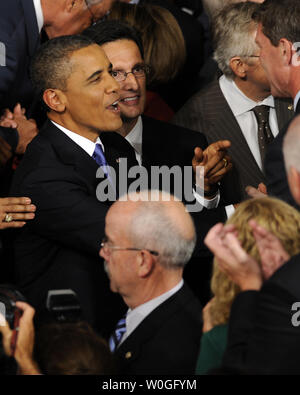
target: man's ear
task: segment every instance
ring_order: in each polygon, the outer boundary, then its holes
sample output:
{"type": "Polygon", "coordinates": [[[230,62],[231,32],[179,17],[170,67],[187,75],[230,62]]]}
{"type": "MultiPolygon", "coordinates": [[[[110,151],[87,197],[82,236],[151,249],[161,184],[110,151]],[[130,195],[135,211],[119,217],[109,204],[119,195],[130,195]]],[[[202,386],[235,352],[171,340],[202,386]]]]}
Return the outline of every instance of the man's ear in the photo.
{"type": "Polygon", "coordinates": [[[291,192],[293,197],[297,203],[300,203],[300,174],[295,167],[291,166],[288,172],[288,181],[290,189],[291,192]]]}
{"type": "Polygon", "coordinates": [[[152,254],[149,251],[145,250],[141,250],[137,257],[138,263],[137,261],[138,267],[138,274],[140,278],[144,278],[148,276],[152,271],[154,267],[155,263],[155,259],[152,254]]]}
{"type": "Polygon", "coordinates": [[[43,95],[43,99],[47,106],[52,110],[56,112],[61,113],[65,111],[66,107],[65,102],[66,102],[66,98],[64,94],[61,90],[57,89],[48,89],[44,91],[43,95]]]}
{"type": "Polygon", "coordinates": [[[237,56],[232,58],[231,57],[229,65],[231,69],[236,76],[240,78],[245,78],[247,74],[248,67],[247,64],[239,57],[237,56]]]}
{"type": "Polygon", "coordinates": [[[294,55],[295,56],[298,58],[297,52],[293,51],[293,45],[290,41],[285,38],[281,38],[279,42],[279,46],[280,52],[285,66],[286,65],[290,65],[294,59],[294,55]]]}

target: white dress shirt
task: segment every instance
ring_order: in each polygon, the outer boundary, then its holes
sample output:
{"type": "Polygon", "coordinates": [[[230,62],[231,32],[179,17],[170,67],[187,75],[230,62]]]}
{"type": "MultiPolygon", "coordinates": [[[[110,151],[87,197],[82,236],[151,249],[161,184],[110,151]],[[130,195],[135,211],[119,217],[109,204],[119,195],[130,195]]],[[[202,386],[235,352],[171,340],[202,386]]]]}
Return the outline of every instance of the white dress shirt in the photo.
{"type": "Polygon", "coordinates": [[[33,0],[33,2],[37,19],[38,26],[39,32],[40,34],[44,23],[44,18],[41,5],[41,0],[33,0]]]}
{"type": "Polygon", "coordinates": [[[300,91],[298,91],[298,93],[296,95],[294,99],[294,111],[296,111],[296,109],[298,102],[300,98],[300,91]]]}
{"type": "Polygon", "coordinates": [[[177,285],[168,291],[157,297],[133,309],[134,310],[128,309],[126,317],[126,331],[123,336],[118,346],[130,335],[147,316],[155,309],[182,288],[184,282],[182,279],[177,285]]]}
{"type": "Polygon", "coordinates": [[[69,130],[53,121],[50,121],[65,134],[73,141],[85,151],[88,155],[92,157],[93,154],[95,149],[96,144],[100,144],[104,153],[104,147],[99,137],[98,137],[96,141],[94,142],[76,133],[69,130]]]}
{"type": "Polygon", "coordinates": [[[259,105],[268,105],[270,108],[269,123],[273,136],[276,137],[279,132],[277,119],[274,101],[274,97],[270,95],[261,102],[254,101],[246,96],[237,86],[233,80],[229,79],[223,75],[219,80],[220,88],[239,125],[244,136],[248,144],[249,148],[259,167],[262,171],[262,162],[259,148],[257,130],[258,129],[256,116],[252,110],[255,107],[259,105]]]}

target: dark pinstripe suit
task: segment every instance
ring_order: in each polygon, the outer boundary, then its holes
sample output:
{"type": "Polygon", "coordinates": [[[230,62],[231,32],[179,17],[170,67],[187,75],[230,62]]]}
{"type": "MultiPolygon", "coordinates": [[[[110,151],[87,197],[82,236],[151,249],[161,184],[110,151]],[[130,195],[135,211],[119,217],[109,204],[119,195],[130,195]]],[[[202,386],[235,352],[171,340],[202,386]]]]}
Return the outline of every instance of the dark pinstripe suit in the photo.
{"type": "MultiPolygon", "coordinates": [[[[232,145],[228,151],[232,158],[234,165],[234,169],[228,178],[228,182],[233,186],[240,195],[240,199],[246,198],[245,187],[248,185],[256,186],[261,182],[266,182],[265,178],[250,150],[246,140],[235,117],[230,108],[219,86],[219,82],[215,81],[204,90],[194,95],[182,108],[175,116],[173,123],[195,130],[200,131],[205,134],[209,143],[222,139],[226,139],[230,140],[232,145]]],[[[293,112],[290,106],[291,102],[286,99],[275,99],[275,105],[279,129],[280,131],[293,116],[293,112]]]]}

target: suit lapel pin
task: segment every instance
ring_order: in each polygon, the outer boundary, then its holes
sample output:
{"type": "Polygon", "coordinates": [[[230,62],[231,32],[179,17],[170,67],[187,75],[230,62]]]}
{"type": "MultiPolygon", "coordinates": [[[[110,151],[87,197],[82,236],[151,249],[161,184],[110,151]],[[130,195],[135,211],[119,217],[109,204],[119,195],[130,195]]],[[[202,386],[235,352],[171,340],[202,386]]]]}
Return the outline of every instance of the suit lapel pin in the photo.
{"type": "Polygon", "coordinates": [[[294,108],[293,104],[291,104],[288,106],[288,110],[293,111],[294,109],[294,108]]]}
{"type": "Polygon", "coordinates": [[[126,351],[125,358],[126,359],[130,359],[132,356],[132,354],[129,350],[127,353],[126,351]]]}

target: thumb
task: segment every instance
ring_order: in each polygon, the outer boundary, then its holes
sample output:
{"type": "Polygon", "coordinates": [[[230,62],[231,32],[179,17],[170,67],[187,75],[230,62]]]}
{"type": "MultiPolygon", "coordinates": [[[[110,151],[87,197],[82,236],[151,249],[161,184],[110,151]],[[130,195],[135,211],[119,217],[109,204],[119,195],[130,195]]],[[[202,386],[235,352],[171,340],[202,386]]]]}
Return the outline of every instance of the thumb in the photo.
{"type": "Polygon", "coordinates": [[[22,110],[20,103],[17,103],[17,104],[14,109],[14,115],[17,116],[21,116],[23,115],[22,110]]]}

